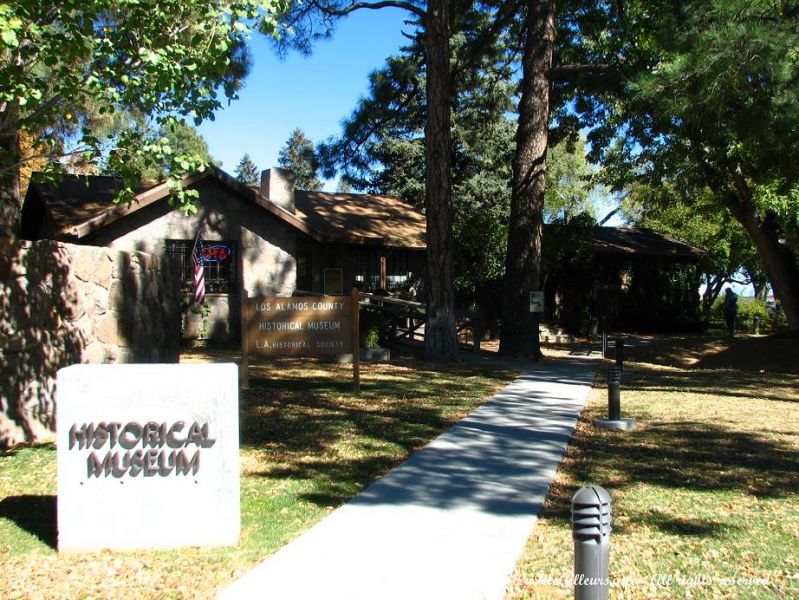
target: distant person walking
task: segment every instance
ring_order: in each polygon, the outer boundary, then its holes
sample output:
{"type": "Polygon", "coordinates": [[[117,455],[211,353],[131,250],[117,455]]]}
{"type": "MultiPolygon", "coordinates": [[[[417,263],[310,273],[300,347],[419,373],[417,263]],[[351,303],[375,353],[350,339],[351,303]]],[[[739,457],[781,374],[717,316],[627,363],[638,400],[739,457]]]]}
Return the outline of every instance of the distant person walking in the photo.
{"type": "Polygon", "coordinates": [[[732,336],[735,334],[735,329],[738,307],[737,295],[729,288],[727,288],[725,293],[724,304],[724,315],[729,334],[732,336]]]}

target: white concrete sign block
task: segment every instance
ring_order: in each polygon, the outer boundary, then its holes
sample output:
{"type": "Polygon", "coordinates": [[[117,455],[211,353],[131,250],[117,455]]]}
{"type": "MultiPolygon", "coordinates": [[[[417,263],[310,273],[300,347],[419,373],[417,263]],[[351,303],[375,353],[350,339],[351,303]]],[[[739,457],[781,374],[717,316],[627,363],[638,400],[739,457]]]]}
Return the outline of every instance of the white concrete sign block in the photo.
{"type": "Polygon", "coordinates": [[[81,364],[59,370],[57,380],[58,550],[78,551],[237,545],[240,531],[239,429],[238,424],[238,374],[236,364],[121,364],[115,365],[81,364]]]}

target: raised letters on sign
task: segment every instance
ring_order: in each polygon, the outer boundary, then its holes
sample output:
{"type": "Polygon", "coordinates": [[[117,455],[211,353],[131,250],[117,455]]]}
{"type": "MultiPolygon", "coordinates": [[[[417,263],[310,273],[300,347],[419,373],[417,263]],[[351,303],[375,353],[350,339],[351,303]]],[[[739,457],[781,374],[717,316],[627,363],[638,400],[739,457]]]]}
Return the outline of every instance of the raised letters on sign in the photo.
{"type": "Polygon", "coordinates": [[[109,422],[73,424],[69,431],[69,450],[92,450],[86,458],[87,478],[111,477],[120,478],[127,475],[135,477],[141,474],[146,477],[195,474],[199,471],[201,450],[212,447],[216,441],[209,436],[209,423],[176,421],[171,423],[163,422],[149,422],[142,424],[135,422],[109,422]],[[106,445],[108,449],[104,456],[97,452],[106,445]]]}

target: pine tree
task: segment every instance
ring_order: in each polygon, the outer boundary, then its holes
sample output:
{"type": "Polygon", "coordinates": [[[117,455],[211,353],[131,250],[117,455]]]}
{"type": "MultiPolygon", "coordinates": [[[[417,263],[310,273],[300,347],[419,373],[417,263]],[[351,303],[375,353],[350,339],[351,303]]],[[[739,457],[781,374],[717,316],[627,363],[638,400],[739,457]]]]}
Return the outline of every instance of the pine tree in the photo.
{"type": "Polygon", "coordinates": [[[354,192],[353,187],[350,181],[346,178],[342,176],[338,182],[336,190],[336,193],[341,194],[349,194],[354,192]]]}
{"type": "Polygon", "coordinates": [[[279,152],[278,161],[280,166],[291,171],[295,188],[303,190],[316,191],[321,189],[322,185],[317,176],[318,162],[313,143],[300,128],[296,128],[291,134],[285,145],[279,152]]]}
{"type": "Polygon", "coordinates": [[[183,121],[177,120],[164,125],[154,130],[150,128],[148,123],[141,123],[131,116],[121,117],[120,136],[129,136],[133,139],[138,139],[141,146],[160,144],[170,149],[165,155],[135,155],[123,161],[112,151],[101,166],[101,172],[108,175],[123,176],[125,171],[135,170],[144,180],[161,181],[175,173],[174,168],[176,160],[192,166],[195,171],[205,165],[218,165],[219,163],[210,153],[207,142],[194,126],[183,121]]]}
{"type": "Polygon", "coordinates": [[[249,186],[253,186],[257,187],[259,184],[259,180],[258,167],[252,160],[249,154],[245,152],[239,163],[235,170],[237,180],[249,186]]]}
{"type": "MultiPolygon", "coordinates": [[[[496,279],[502,276],[510,193],[508,185],[513,147],[514,121],[511,116],[515,86],[503,47],[506,38],[483,43],[478,51],[475,33],[456,37],[450,45],[452,63],[459,66],[457,78],[453,78],[451,130],[453,230],[452,242],[454,283],[459,302],[476,302],[492,311],[498,300],[486,298],[482,291],[496,289],[496,279]]],[[[318,147],[323,173],[330,178],[335,172],[341,173],[357,189],[402,198],[420,209],[425,208],[425,151],[424,142],[426,107],[425,89],[419,83],[424,80],[424,48],[422,39],[417,39],[387,59],[385,65],[370,75],[370,89],[343,123],[341,137],[327,141],[318,147]]],[[[460,1],[451,8],[458,16],[460,27],[489,27],[489,16],[465,1],[460,1]]]]}
{"type": "Polygon", "coordinates": [[[427,266],[429,277],[425,343],[425,355],[428,359],[440,361],[453,361],[457,359],[457,339],[455,330],[454,281],[452,263],[452,228],[453,218],[451,166],[451,88],[450,42],[452,35],[450,27],[450,0],[428,0],[424,2],[351,2],[347,0],[310,0],[302,3],[294,3],[281,17],[281,25],[292,32],[291,45],[307,52],[313,41],[330,35],[336,19],[360,10],[378,10],[386,7],[403,9],[409,12],[415,21],[418,35],[424,39],[426,118],[424,143],[425,155],[425,203],[427,223],[427,266]]]}
{"type": "Polygon", "coordinates": [[[528,310],[530,293],[540,289],[540,279],[547,149],[549,141],[550,94],[551,87],[550,78],[555,39],[555,4],[553,0],[528,0],[525,41],[522,53],[522,76],[518,123],[511,186],[511,204],[505,267],[505,289],[503,309],[503,323],[513,325],[502,329],[499,352],[504,355],[531,358],[535,360],[542,358],[538,333],[539,315],[528,310]]]}

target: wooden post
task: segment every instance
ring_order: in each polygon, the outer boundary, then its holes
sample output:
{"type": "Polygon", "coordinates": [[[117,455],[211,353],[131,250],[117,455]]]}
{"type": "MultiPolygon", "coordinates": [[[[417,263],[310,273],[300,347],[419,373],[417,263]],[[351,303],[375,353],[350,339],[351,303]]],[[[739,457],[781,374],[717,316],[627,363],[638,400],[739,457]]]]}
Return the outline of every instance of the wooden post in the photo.
{"type": "Polygon", "coordinates": [[[248,339],[248,324],[249,320],[248,301],[248,293],[243,284],[240,291],[241,305],[241,346],[240,375],[241,387],[244,391],[249,389],[249,359],[248,352],[249,348],[248,339]]]}
{"type": "Polygon", "coordinates": [[[360,352],[359,319],[359,301],[360,293],[358,288],[354,287],[352,291],[352,309],[353,313],[352,317],[353,327],[353,387],[356,394],[360,393],[360,352]]]}
{"type": "Polygon", "coordinates": [[[387,257],[385,254],[381,254],[379,262],[380,270],[380,282],[379,284],[381,289],[387,290],[387,257]]]}

